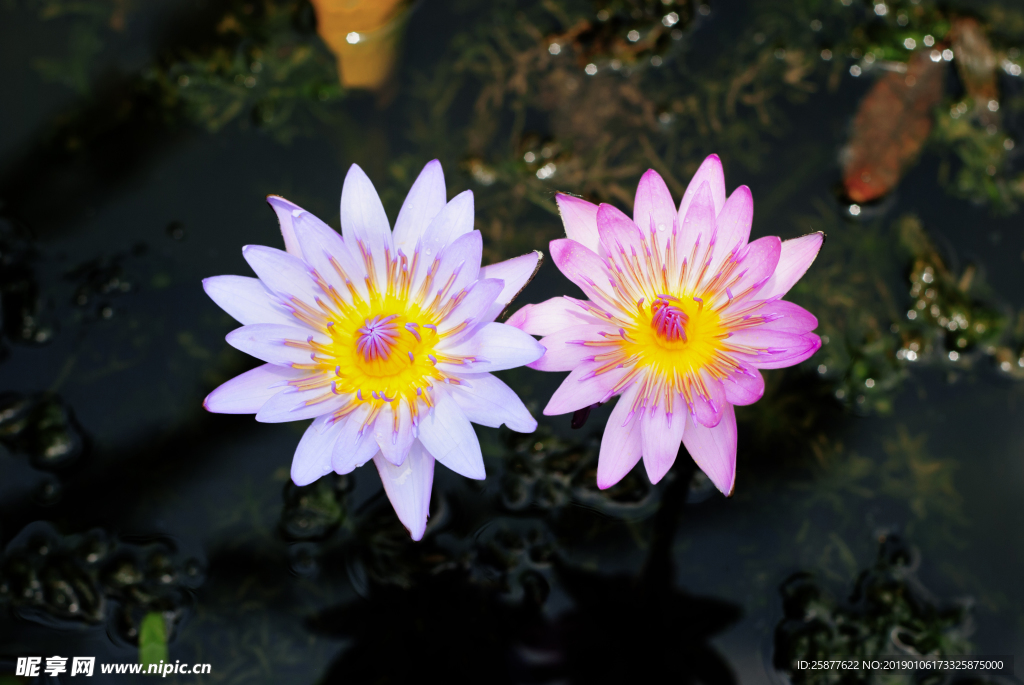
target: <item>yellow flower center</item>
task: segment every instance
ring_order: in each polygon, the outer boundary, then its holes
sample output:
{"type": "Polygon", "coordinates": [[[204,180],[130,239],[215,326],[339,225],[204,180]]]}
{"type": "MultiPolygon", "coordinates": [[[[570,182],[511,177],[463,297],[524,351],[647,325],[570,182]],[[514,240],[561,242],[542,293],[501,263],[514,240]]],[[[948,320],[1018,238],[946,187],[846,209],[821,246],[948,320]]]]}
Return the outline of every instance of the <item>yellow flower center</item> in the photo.
{"type": "Polygon", "coordinates": [[[700,368],[712,367],[717,353],[723,348],[722,343],[727,334],[719,315],[698,298],[661,295],[651,303],[638,308],[634,329],[626,331],[627,338],[623,343],[624,350],[629,356],[636,355],[638,365],[652,367],[662,374],[684,376],[697,373],[700,368]]]}
{"type": "Polygon", "coordinates": [[[402,397],[410,401],[435,381],[443,381],[444,375],[436,369],[437,354],[434,348],[439,339],[434,321],[416,305],[390,297],[374,307],[361,302],[325,328],[332,341],[318,350],[316,361],[321,368],[335,377],[335,393],[353,394],[363,401],[381,400],[390,402],[402,397]]]}

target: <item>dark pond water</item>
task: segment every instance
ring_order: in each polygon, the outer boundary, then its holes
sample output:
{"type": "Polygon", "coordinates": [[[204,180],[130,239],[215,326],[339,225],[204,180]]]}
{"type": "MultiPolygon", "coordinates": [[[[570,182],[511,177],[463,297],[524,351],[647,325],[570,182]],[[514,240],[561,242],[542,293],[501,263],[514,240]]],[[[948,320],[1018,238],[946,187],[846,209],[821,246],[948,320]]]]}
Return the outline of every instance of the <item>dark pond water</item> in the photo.
{"type": "MultiPolygon", "coordinates": [[[[918,682],[914,674],[848,673],[831,677],[792,669],[799,658],[873,658],[885,654],[1024,655],[1024,168],[1017,156],[1024,8],[1012,2],[936,3],[931,0],[423,0],[389,9],[364,1],[322,36],[342,55],[342,86],[334,56],[317,33],[316,9],[303,0],[0,0],[0,673],[14,674],[18,656],[95,656],[99,664],[157,659],[212,665],[208,676],[169,675],[168,683],[918,682]],[[341,183],[351,163],[370,175],[393,222],[409,186],[427,160],[442,160],[450,195],[472,188],[486,264],[546,246],[563,234],[554,192],[569,191],[629,211],[640,174],[652,166],[666,177],[676,199],[706,154],[719,153],[729,188],[749,184],[755,200],[753,236],[828,234],[821,256],[789,297],[818,316],[825,346],[801,366],[766,373],[766,397],[738,413],[739,453],[735,495],[726,499],[696,469],[684,449],[666,479],[652,487],[640,465],[619,486],[599,492],[593,479],[605,406],[572,431],[569,417],[540,417],[561,376],[521,369],[501,373],[541,422],[536,434],[478,427],[488,478],[476,483],[437,468],[429,527],[422,542],[410,542],[370,466],[302,488],[289,483],[289,462],[306,424],[258,424],[251,417],[206,414],[201,400],[219,384],[256,363],[223,342],[235,323],[202,292],[201,278],[248,273],[243,244],[282,245],[266,195],[280,193],[337,226],[341,183]],[[932,90],[914,89],[915,57],[932,90]]],[[[574,291],[549,260],[512,307],[574,291]]]]}

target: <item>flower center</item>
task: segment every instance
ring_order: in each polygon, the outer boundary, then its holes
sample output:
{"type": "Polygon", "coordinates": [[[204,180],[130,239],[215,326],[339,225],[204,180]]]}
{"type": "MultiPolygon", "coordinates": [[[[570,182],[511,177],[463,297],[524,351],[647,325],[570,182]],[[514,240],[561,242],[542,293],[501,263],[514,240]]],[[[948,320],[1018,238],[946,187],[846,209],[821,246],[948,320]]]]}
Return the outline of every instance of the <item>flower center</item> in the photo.
{"type": "Polygon", "coordinates": [[[637,356],[639,365],[654,367],[670,376],[674,373],[681,375],[697,372],[701,368],[711,364],[722,348],[722,343],[727,333],[722,327],[719,315],[709,307],[705,307],[702,298],[662,294],[654,298],[649,307],[640,305],[632,330],[626,329],[625,346],[624,352],[637,356]]]}
{"type": "Polygon", "coordinates": [[[357,350],[366,362],[371,362],[379,360],[386,361],[398,341],[399,333],[398,325],[393,322],[398,316],[393,314],[385,317],[377,316],[366,319],[364,326],[356,330],[357,338],[357,350]]]}
{"type": "Polygon", "coordinates": [[[679,300],[671,296],[662,294],[652,304],[651,310],[653,314],[651,325],[659,336],[670,342],[687,341],[685,327],[689,319],[686,313],[674,303],[679,300]]]}

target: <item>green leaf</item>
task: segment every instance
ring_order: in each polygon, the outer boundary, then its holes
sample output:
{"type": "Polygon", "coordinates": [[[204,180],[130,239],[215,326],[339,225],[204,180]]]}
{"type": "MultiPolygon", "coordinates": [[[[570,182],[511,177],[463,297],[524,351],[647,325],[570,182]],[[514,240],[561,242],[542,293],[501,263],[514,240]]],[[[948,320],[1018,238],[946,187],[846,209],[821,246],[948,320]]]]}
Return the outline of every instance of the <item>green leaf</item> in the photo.
{"type": "Polygon", "coordinates": [[[139,638],[139,654],[140,662],[145,666],[168,661],[168,655],[166,625],[162,612],[148,612],[142,622],[139,638]]]}

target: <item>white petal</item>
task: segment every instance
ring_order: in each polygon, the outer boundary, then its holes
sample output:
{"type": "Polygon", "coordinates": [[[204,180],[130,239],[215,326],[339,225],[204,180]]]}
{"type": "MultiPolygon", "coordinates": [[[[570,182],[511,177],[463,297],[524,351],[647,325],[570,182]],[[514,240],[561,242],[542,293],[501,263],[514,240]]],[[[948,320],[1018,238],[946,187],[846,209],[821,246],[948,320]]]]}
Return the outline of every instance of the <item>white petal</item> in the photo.
{"type": "Polygon", "coordinates": [[[418,242],[428,226],[446,204],[446,193],[445,182],[440,162],[435,159],[424,167],[406,197],[395,224],[393,238],[396,248],[411,256],[418,242]]]}
{"type": "Polygon", "coordinates": [[[350,395],[335,395],[329,386],[308,390],[299,390],[292,388],[287,388],[277,393],[261,407],[255,418],[261,423],[281,423],[318,417],[335,411],[345,405],[351,397],[350,395]]]}
{"type": "Polygon", "coordinates": [[[214,413],[233,414],[256,414],[263,405],[286,386],[288,381],[306,376],[310,372],[271,364],[264,364],[233,378],[221,385],[208,395],[203,404],[207,410],[214,413]]]}
{"type": "Polygon", "coordinates": [[[462,324],[466,324],[467,328],[479,323],[486,323],[485,316],[503,287],[503,282],[498,279],[482,279],[473,284],[461,303],[455,307],[438,327],[439,333],[446,334],[454,328],[462,324]]]}
{"type": "Polygon", "coordinates": [[[426,228],[419,243],[421,257],[435,255],[463,235],[473,230],[474,220],[474,201],[472,191],[467,190],[456,196],[441,209],[426,228]]]}
{"type": "MultiPolygon", "coordinates": [[[[275,324],[252,324],[234,330],[226,336],[226,342],[239,350],[266,362],[282,365],[290,365],[294,363],[310,363],[312,351],[308,346],[307,341],[313,331],[309,329],[275,324]],[[285,344],[285,341],[298,344],[299,346],[285,344]]],[[[320,334],[313,334],[313,338],[325,345],[331,341],[320,334]]]]}
{"type": "Polygon", "coordinates": [[[318,274],[329,286],[333,286],[338,295],[347,303],[351,303],[352,299],[347,283],[352,284],[364,300],[369,296],[365,278],[367,273],[361,257],[355,256],[340,234],[316,217],[308,213],[303,213],[295,218],[295,232],[308,266],[318,274]],[[331,261],[334,260],[344,273],[344,278],[331,261]]]}
{"type": "Polygon", "coordinates": [[[299,214],[306,211],[281,196],[269,195],[267,200],[277,216],[287,252],[292,255],[301,259],[303,255],[295,236],[293,225],[293,218],[299,214]]]}
{"type": "Polygon", "coordinates": [[[339,425],[328,423],[328,417],[321,417],[312,422],[305,432],[294,454],[291,469],[291,476],[296,485],[304,486],[309,484],[332,471],[332,453],[335,442],[339,435],[339,425]]]}
{"type": "Polygon", "coordinates": [[[466,374],[459,379],[465,383],[451,388],[451,396],[472,423],[497,428],[504,422],[511,430],[522,433],[530,433],[536,430],[537,424],[517,394],[503,382],[491,374],[466,374]]]}
{"type": "Polygon", "coordinates": [[[241,324],[274,323],[286,325],[298,324],[291,312],[281,305],[277,297],[268,290],[258,278],[230,275],[223,275],[203,279],[203,287],[208,296],[222,309],[241,324]]]}
{"type": "Polygon", "coordinates": [[[373,431],[375,440],[385,458],[396,466],[401,465],[407,455],[414,438],[412,421],[409,405],[404,399],[386,404],[379,414],[374,424],[373,431]],[[397,432],[395,428],[395,417],[394,410],[396,402],[399,405],[398,424],[397,432]]]}
{"type": "Polygon", "coordinates": [[[494,264],[482,267],[480,275],[481,279],[493,278],[502,280],[505,285],[496,300],[493,313],[488,314],[488,320],[493,321],[510,302],[521,292],[534,276],[540,267],[543,255],[539,252],[535,251],[525,255],[494,264]]]}
{"type": "Polygon", "coordinates": [[[332,456],[332,465],[335,471],[340,474],[346,474],[361,466],[380,452],[370,425],[363,430],[364,422],[370,412],[369,404],[363,404],[352,412],[338,421],[340,425],[339,434],[332,456]]]}
{"type": "Polygon", "coordinates": [[[379,455],[373,458],[388,497],[399,519],[409,532],[413,540],[419,541],[423,537],[429,512],[429,506],[434,467],[434,459],[417,440],[412,446],[408,456],[401,466],[395,466],[379,455]]]}
{"type": "Polygon", "coordinates": [[[482,327],[469,339],[450,347],[445,346],[443,340],[438,350],[447,355],[459,357],[472,357],[477,360],[460,365],[454,364],[439,364],[437,367],[449,373],[482,373],[513,368],[527,364],[540,358],[546,349],[530,335],[514,327],[499,323],[489,323],[482,327]]]}
{"type": "Polygon", "coordinates": [[[389,223],[381,201],[371,182],[361,168],[353,164],[346,175],[341,196],[341,217],[342,233],[348,242],[355,246],[360,243],[372,254],[378,288],[384,289],[387,267],[385,254],[386,250],[394,257],[395,252],[389,223]]]}
{"type": "Polygon", "coordinates": [[[456,403],[443,389],[439,388],[434,393],[436,403],[432,410],[419,424],[419,440],[430,454],[439,462],[457,473],[471,479],[482,480],[486,477],[482,455],[478,439],[469,420],[456,403]]]}
{"type": "Polygon", "coordinates": [[[248,245],[243,248],[243,256],[266,287],[280,297],[286,302],[293,298],[297,298],[308,304],[314,304],[317,297],[322,297],[323,293],[312,277],[308,265],[303,261],[285,252],[264,246],[248,245]]]}
{"type": "Polygon", "coordinates": [[[434,274],[426,295],[420,301],[429,303],[433,301],[438,293],[445,292],[444,299],[456,294],[479,278],[482,249],[482,237],[479,231],[471,231],[458,238],[439,252],[433,252],[434,257],[426,257],[422,252],[419,257],[420,262],[417,268],[418,277],[414,277],[412,292],[418,295],[429,270],[434,274]]]}

